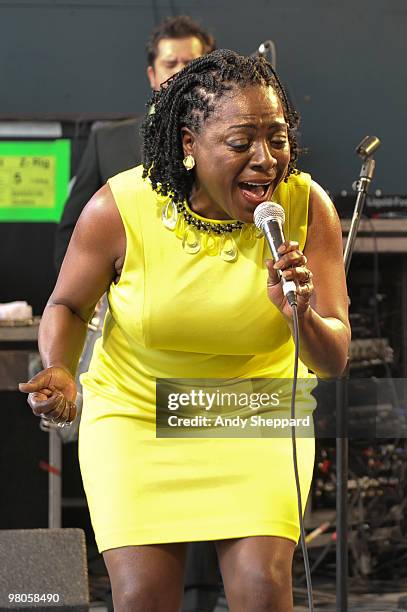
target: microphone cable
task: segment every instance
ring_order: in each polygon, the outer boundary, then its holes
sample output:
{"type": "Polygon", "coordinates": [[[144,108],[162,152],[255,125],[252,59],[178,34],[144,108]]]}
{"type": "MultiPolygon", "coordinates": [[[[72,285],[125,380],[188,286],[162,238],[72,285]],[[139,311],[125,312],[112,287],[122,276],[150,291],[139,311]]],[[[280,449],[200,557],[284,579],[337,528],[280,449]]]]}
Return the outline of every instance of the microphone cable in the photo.
{"type": "MultiPolygon", "coordinates": [[[[294,473],[296,486],[298,509],[299,522],[300,526],[300,539],[303,557],[306,580],[307,587],[308,607],[309,612],[314,612],[313,600],[313,596],[310,567],[305,538],[305,531],[303,519],[301,493],[298,469],[297,449],[295,425],[291,425],[291,430],[292,450],[294,473]]],[[[293,319],[293,331],[295,348],[294,365],[293,382],[291,398],[291,419],[295,419],[295,404],[298,374],[299,350],[299,323],[298,319],[297,302],[292,303],[293,319]]]]}
{"type": "MultiPolygon", "coordinates": [[[[285,221],[285,212],[282,206],[274,202],[262,202],[255,209],[253,216],[256,227],[262,231],[265,237],[275,262],[279,259],[278,248],[284,241],[284,236],[282,228],[285,221]]],[[[291,428],[292,451],[294,472],[296,488],[300,531],[300,538],[304,563],[307,586],[309,612],[313,612],[313,601],[310,566],[306,547],[305,534],[302,511],[301,491],[298,470],[296,434],[294,423],[291,428]]],[[[295,405],[298,374],[299,352],[299,327],[296,292],[296,287],[294,281],[286,281],[279,270],[278,275],[282,285],[282,290],[293,311],[293,334],[295,347],[293,381],[291,400],[291,419],[295,422],[295,405]]]]}

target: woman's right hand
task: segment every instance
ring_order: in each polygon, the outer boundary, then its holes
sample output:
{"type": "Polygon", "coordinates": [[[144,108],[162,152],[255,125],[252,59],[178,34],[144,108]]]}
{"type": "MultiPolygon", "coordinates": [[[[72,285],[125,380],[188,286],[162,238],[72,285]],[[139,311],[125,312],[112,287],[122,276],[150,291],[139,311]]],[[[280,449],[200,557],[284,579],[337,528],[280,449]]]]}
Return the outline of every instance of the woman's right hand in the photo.
{"type": "Polygon", "coordinates": [[[77,391],[75,380],[70,371],[64,367],[53,366],[43,370],[38,373],[27,382],[18,384],[20,391],[29,394],[27,400],[34,414],[52,422],[61,425],[74,422],[77,412],[75,402],[77,391]]]}

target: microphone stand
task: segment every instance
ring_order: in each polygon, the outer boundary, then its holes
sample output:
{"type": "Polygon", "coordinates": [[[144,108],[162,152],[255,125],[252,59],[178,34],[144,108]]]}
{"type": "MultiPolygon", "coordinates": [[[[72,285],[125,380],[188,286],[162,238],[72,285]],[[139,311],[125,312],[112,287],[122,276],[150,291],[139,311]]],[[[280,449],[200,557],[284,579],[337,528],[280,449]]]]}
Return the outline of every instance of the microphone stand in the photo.
{"type": "Polygon", "coordinates": [[[267,40],[259,44],[258,48],[255,52],[250,55],[250,57],[256,57],[254,56],[264,57],[272,66],[274,70],[276,70],[277,58],[276,46],[273,40],[267,40]]]}
{"type": "Polygon", "coordinates": [[[365,202],[368,191],[373,175],[375,168],[375,160],[369,157],[364,162],[361,168],[359,179],[354,185],[357,195],[352,219],[344,252],[344,258],[345,272],[347,276],[349,270],[351,259],[353,253],[359,225],[365,202]]]}
{"type": "MultiPolygon", "coordinates": [[[[348,612],[348,606],[348,498],[348,453],[349,443],[347,434],[348,414],[347,381],[349,374],[349,363],[343,376],[338,382],[336,390],[336,400],[337,412],[336,419],[337,427],[336,450],[336,467],[337,477],[336,490],[337,494],[336,501],[336,512],[337,518],[336,535],[337,539],[336,550],[336,565],[337,569],[336,592],[336,612],[348,612]]],[[[375,169],[375,161],[371,156],[380,147],[380,140],[375,137],[366,136],[356,148],[356,152],[363,160],[358,180],[354,183],[353,187],[357,194],[353,215],[344,252],[344,263],[346,276],[348,275],[351,259],[353,253],[362,212],[375,169]]]]}
{"type": "Polygon", "coordinates": [[[258,50],[258,54],[262,57],[266,57],[271,64],[274,70],[276,70],[277,61],[277,57],[276,46],[273,40],[268,40],[261,43],[258,50]],[[268,59],[267,55],[269,56],[268,59]]]}

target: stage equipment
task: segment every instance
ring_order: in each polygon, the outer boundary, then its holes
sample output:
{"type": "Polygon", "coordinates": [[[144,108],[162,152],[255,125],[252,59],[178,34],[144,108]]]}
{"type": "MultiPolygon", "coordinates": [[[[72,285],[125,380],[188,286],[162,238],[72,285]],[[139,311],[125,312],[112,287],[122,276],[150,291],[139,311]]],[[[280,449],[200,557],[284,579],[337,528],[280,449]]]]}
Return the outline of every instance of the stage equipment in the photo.
{"type": "MultiPolygon", "coordinates": [[[[395,194],[383,194],[380,190],[376,190],[374,195],[367,195],[363,216],[372,219],[407,219],[407,195],[395,194]]],[[[342,219],[351,217],[353,213],[355,199],[353,195],[347,193],[347,191],[343,191],[338,195],[334,199],[335,206],[339,215],[342,219]]],[[[362,227],[361,233],[365,232],[362,227]]]]}
{"type": "MultiPolygon", "coordinates": [[[[347,369],[344,378],[339,381],[337,388],[337,430],[336,451],[337,473],[337,498],[336,502],[337,518],[337,539],[336,558],[337,570],[336,593],[337,600],[336,604],[338,612],[347,612],[348,608],[348,526],[347,505],[348,483],[348,455],[349,449],[347,433],[347,412],[348,404],[347,399],[346,378],[349,374],[347,369]]],[[[357,194],[354,211],[344,252],[344,263],[346,275],[348,274],[359,224],[367,194],[372,180],[375,168],[375,160],[371,157],[380,146],[380,140],[373,136],[366,136],[356,148],[356,152],[363,160],[358,180],[354,183],[353,187],[357,194]]]]}
{"type": "Polygon", "coordinates": [[[273,40],[267,40],[259,44],[258,48],[255,52],[250,55],[253,56],[258,56],[263,57],[269,61],[275,71],[277,64],[277,59],[276,46],[273,40]]]}
{"type": "Polygon", "coordinates": [[[357,147],[355,151],[363,159],[363,163],[361,169],[358,180],[354,183],[353,187],[357,194],[355,205],[344,253],[345,272],[348,273],[349,268],[359,225],[366,198],[375,169],[375,160],[370,156],[380,147],[380,140],[376,137],[372,137],[366,136],[357,147]]]}
{"type": "MultiPolygon", "coordinates": [[[[273,257],[274,261],[278,261],[281,257],[277,249],[283,244],[285,240],[282,227],[285,221],[285,214],[284,210],[279,204],[272,202],[263,202],[257,206],[254,212],[254,222],[257,228],[261,229],[265,237],[273,257]]],[[[278,276],[281,282],[283,292],[291,306],[296,302],[296,285],[294,281],[287,281],[278,269],[278,276]]]]}
{"type": "Polygon", "coordinates": [[[86,547],[84,531],[78,529],[36,529],[32,530],[0,530],[0,610],[16,609],[39,612],[38,610],[82,612],[89,610],[89,598],[86,547]]]}

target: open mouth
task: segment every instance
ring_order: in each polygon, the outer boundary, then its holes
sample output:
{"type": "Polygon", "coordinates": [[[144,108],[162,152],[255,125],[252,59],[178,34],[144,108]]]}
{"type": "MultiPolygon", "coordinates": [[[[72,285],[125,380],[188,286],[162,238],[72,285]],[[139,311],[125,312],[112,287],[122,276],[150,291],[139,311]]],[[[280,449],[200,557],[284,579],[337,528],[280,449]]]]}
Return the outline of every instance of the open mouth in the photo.
{"type": "Polygon", "coordinates": [[[267,197],[270,197],[270,189],[272,185],[272,182],[268,183],[242,182],[238,182],[238,186],[242,195],[247,202],[251,205],[256,206],[267,199],[267,197]]]}
{"type": "Polygon", "coordinates": [[[271,184],[272,183],[263,184],[246,182],[242,182],[238,184],[240,185],[239,186],[243,191],[247,191],[253,194],[258,197],[264,197],[266,194],[271,184]]]}

